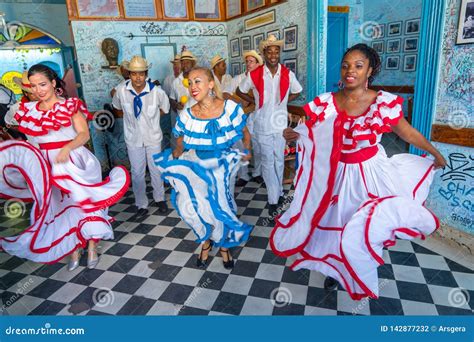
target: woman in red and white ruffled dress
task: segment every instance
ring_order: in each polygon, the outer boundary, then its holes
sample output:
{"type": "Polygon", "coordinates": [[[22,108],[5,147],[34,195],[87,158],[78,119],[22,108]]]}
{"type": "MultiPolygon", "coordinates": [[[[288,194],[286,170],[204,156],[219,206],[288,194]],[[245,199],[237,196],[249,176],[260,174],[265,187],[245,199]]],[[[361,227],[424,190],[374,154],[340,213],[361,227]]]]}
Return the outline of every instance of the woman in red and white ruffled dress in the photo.
{"type": "Polygon", "coordinates": [[[0,143],[0,196],[8,199],[5,205],[5,215],[15,214],[15,209],[24,210],[23,202],[33,202],[30,218],[31,224],[26,230],[16,236],[0,238],[0,249],[12,255],[43,263],[54,263],[71,254],[68,270],[72,271],[78,267],[81,248],[88,246],[87,266],[94,269],[99,260],[95,247],[99,239],[113,239],[111,219],[107,214],[107,208],[117,202],[127,191],[130,181],[128,171],[122,167],[115,167],[106,180],[102,181],[100,162],[96,158],[84,145],[89,139],[87,120],[92,118],[84,104],[77,98],[64,98],[60,97],[64,90],[62,82],[53,70],[41,64],[31,66],[28,74],[32,90],[40,101],[23,103],[14,117],[21,132],[27,135],[28,139],[32,144],[26,142],[10,140],[0,143]]]}
{"type": "Polygon", "coordinates": [[[277,221],[270,240],[273,251],[280,256],[298,256],[292,267],[295,271],[302,268],[318,271],[326,275],[325,289],[335,288],[338,282],[347,290],[352,299],[358,300],[364,297],[378,298],[378,282],[377,267],[383,263],[382,249],[395,244],[395,238],[412,239],[416,237],[424,238],[438,227],[438,220],[423,204],[428,195],[435,169],[445,166],[446,162],[440,153],[416,130],[403,118],[401,97],[382,91],[376,92],[367,88],[380,69],[380,58],[373,49],[364,44],[357,44],[345,53],[341,66],[341,90],[336,93],[324,93],[304,107],[310,119],[294,129],[287,128],[283,134],[288,141],[297,140],[299,166],[295,180],[295,193],[289,209],[277,221]],[[389,158],[379,143],[383,133],[393,131],[407,142],[430,153],[435,160],[408,154],[399,154],[389,158]]]}

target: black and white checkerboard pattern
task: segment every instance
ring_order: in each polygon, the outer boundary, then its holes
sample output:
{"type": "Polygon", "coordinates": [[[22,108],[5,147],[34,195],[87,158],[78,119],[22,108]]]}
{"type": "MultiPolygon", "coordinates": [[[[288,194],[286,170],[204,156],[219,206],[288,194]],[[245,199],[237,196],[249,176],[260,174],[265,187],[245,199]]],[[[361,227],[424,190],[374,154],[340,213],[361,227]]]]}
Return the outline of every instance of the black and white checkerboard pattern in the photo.
{"type": "MultiPolygon", "coordinates": [[[[221,258],[214,249],[210,255],[211,261],[206,270],[195,267],[199,248],[190,229],[179,218],[173,209],[166,215],[159,215],[155,203],[149,209],[149,216],[138,220],[134,218],[134,199],[131,191],[109,211],[117,220],[114,224],[115,237],[114,241],[102,241],[99,250],[102,258],[96,269],[87,270],[85,255],[81,261],[81,266],[73,272],[68,272],[65,261],[52,265],[42,265],[0,253],[0,284],[4,313],[12,315],[269,315],[471,315],[474,307],[474,271],[415,243],[401,240],[383,254],[386,264],[379,268],[380,286],[380,299],[374,300],[352,301],[345,290],[324,291],[323,286],[324,278],[320,273],[303,270],[295,272],[288,267],[292,261],[277,257],[270,251],[269,238],[272,227],[267,222],[268,213],[266,188],[250,181],[245,187],[236,189],[236,198],[242,220],[256,226],[245,246],[232,249],[232,254],[236,262],[233,270],[224,269],[221,258]]],[[[17,226],[19,221],[0,222],[2,227],[17,226]]]]}

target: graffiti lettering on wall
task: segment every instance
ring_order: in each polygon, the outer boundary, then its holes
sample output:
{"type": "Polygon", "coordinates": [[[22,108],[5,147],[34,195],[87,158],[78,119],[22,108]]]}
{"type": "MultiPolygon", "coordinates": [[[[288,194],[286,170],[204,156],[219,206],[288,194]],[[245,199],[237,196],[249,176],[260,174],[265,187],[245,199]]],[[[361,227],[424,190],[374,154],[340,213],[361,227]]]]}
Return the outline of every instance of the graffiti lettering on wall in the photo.
{"type": "Polygon", "coordinates": [[[451,219],[458,224],[468,227],[473,227],[474,203],[474,155],[467,156],[462,153],[451,153],[448,157],[448,162],[441,176],[442,182],[442,186],[439,187],[438,192],[446,202],[449,207],[453,208],[451,215],[451,219]]]}

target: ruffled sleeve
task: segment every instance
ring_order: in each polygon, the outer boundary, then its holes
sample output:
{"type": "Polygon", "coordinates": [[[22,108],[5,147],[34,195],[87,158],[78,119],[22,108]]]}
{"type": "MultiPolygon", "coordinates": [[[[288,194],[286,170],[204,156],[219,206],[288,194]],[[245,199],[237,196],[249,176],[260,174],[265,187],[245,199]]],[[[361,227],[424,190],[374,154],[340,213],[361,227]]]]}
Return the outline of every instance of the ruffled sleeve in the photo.
{"type": "Polygon", "coordinates": [[[231,102],[232,103],[227,105],[230,107],[230,121],[235,131],[240,135],[242,134],[243,129],[246,125],[246,123],[248,116],[245,114],[243,109],[240,104],[238,104],[230,100],[226,100],[231,102]]]}
{"type": "Polygon", "coordinates": [[[57,131],[62,127],[68,127],[72,125],[71,117],[79,111],[84,115],[87,120],[91,120],[93,117],[83,102],[77,98],[69,98],[63,101],[55,103],[52,109],[45,111],[39,110],[39,102],[33,102],[21,103],[17,112],[15,113],[14,118],[19,123],[19,129],[22,133],[33,136],[37,136],[46,135],[49,130],[57,131]]]}
{"type": "Polygon", "coordinates": [[[189,119],[189,115],[186,109],[180,112],[176,119],[176,123],[172,130],[173,135],[177,138],[184,135],[185,133],[186,128],[186,124],[189,119]]]}
{"type": "Polygon", "coordinates": [[[315,123],[319,122],[324,121],[326,114],[326,110],[328,106],[330,100],[332,96],[331,93],[324,93],[317,97],[312,101],[303,106],[303,110],[305,111],[307,118],[305,124],[309,127],[313,126],[315,123]]]}

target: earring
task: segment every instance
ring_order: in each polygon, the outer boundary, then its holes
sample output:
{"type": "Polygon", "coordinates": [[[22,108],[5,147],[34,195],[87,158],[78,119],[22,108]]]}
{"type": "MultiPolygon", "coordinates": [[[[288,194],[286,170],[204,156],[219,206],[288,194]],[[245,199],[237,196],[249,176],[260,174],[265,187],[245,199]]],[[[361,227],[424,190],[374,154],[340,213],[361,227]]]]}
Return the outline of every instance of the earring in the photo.
{"type": "Polygon", "coordinates": [[[55,93],[58,97],[59,96],[63,95],[63,89],[61,88],[55,88],[55,93]]]}
{"type": "Polygon", "coordinates": [[[344,89],[344,82],[343,84],[342,80],[339,80],[337,84],[337,85],[340,90],[344,89]]]}
{"type": "Polygon", "coordinates": [[[209,96],[213,98],[215,97],[215,93],[213,89],[210,89],[208,93],[209,96]]]}
{"type": "Polygon", "coordinates": [[[365,86],[365,91],[369,90],[368,89],[368,84],[369,84],[367,79],[365,86]]]}

